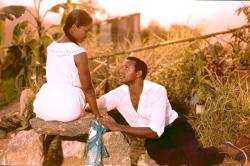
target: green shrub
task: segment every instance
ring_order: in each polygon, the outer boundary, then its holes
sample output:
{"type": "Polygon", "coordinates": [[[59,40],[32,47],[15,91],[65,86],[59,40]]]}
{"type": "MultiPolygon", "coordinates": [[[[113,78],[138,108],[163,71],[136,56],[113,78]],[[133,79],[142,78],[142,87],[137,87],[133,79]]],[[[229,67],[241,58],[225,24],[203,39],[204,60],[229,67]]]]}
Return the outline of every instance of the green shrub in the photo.
{"type": "Polygon", "coordinates": [[[240,62],[241,64],[246,66],[250,66],[250,46],[249,46],[244,50],[240,51],[240,55],[239,53],[240,57],[240,62]]]}
{"type": "Polygon", "coordinates": [[[181,60],[172,66],[166,67],[163,64],[159,72],[153,79],[154,80],[159,83],[165,86],[168,92],[168,96],[171,103],[174,108],[178,113],[182,114],[182,113],[186,114],[187,113],[189,108],[187,108],[190,97],[199,92],[201,92],[199,94],[204,91],[202,87],[203,81],[206,75],[204,65],[205,67],[206,62],[204,58],[204,55],[195,53],[191,50],[190,49],[186,49],[183,56],[185,57],[181,59],[181,60]]]}
{"type": "Polygon", "coordinates": [[[13,78],[9,78],[11,79],[4,80],[0,80],[0,107],[14,100],[18,97],[18,95],[17,91],[15,87],[15,79],[13,78]]]}
{"type": "Polygon", "coordinates": [[[242,135],[248,134],[250,130],[250,123],[248,119],[250,114],[250,99],[249,94],[250,92],[248,88],[243,88],[242,84],[239,77],[238,82],[234,81],[229,81],[229,77],[226,82],[222,82],[218,79],[212,78],[210,76],[211,80],[210,85],[212,85],[214,89],[213,95],[209,93],[205,105],[206,113],[201,115],[193,115],[194,118],[190,120],[196,130],[201,142],[206,146],[213,145],[217,145],[223,142],[228,141],[236,142],[242,135]]]}
{"type": "Polygon", "coordinates": [[[197,52],[190,50],[186,50],[184,58],[172,66],[168,66],[162,65],[159,72],[152,79],[165,86],[168,92],[168,95],[172,106],[179,113],[181,112],[177,107],[183,105],[188,107],[189,111],[184,111],[191,113],[186,115],[195,129],[202,144],[206,146],[217,145],[223,142],[228,141],[236,142],[244,135],[249,134],[250,128],[250,123],[249,119],[250,111],[249,84],[246,77],[242,77],[236,70],[230,70],[233,66],[229,63],[227,63],[226,58],[231,52],[228,48],[217,43],[197,52]],[[197,103],[202,100],[206,110],[205,114],[199,115],[195,114],[195,105],[190,106],[191,100],[195,95],[199,97],[197,103]]]}
{"type": "Polygon", "coordinates": [[[19,117],[20,119],[20,125],[21,125],[20,127],[15,130],[17,130],[21,131],[22,130],[26,130],[31,128],[31,124],[30,124],[29,120],[35,117],[35,113],[33,111],[33,103],[35,99],[35,95],[34,95],[30,97],[26,106],[26,111],[19,117]]]}

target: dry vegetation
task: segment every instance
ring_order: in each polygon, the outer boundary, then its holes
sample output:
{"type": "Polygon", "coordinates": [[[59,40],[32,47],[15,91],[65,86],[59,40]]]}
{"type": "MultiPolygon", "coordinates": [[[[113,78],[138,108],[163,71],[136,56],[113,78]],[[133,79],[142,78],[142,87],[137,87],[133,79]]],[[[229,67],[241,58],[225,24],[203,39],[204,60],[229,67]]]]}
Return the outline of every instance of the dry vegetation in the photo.
{"type": "MultiPolygon", "coordinates": [[[[169,97],[172,105],[179,113],[187,116],[197,132],[199,139],[204,146],[217,145],[226,141],[232,141],[247,151],[248,155],[250,154],[250,97],[249,84],[250,86],[249,63],[249,56],[247,57],[249,45],[245,42],[249,40],[249,29],[244,29],[228,35],[223,35],[210,39],[178,44],[165,47],[160,47],[134,53],[121,55],[108,58],[102,58],[91,60],[92,76],[99,95],[118,86],[117,74],[119,69],[120,63],[128,56],[136,56],[141,58],[146,61],[149,67],[149,76],[146,78],[160,83],[167,88],[169,97]],[[195,105],[200,103],[205,105],[205,113],[200,115],[195,113],[195,105]]],[[[175,26],[170,33],[164,40],[172,40],[181,39],[194,36],[193,30],[186,27],[179,26],[175,26]]],[[[108,55],[112,53],[122,51],[118,48],[112,49],[106,46],[104,51],[99,51],[97,46],[91,46],[92,41],[88,42],[88,53],[92,56],[108,55]]],[[[146,41],[139,46],[149,45],[161,42],[164,39],[151,32],[146,41]]],[[[129,44],[127,49],[132,49],[138,45],[129,44]]],[[[225,165],[233,165],[236,164],[229,160],[225,165]]],[[[196,30],[196,35],[199,35],[199,30],[196,30]]]]}
{"type": "MultiPolygon", "coordinates": [[[[166,87],[172,106],[178,113],[183,114],[188,117],[193,126],[196,130],[200,141],[204,146],[217,145],[226,141],[232,141],[247,151],[249,157],[250,155],[250,91],[249,87],[250,83],[250,33],[249,28],[244,28],[234,33],[215,37],[204,40],[200,40],[155,48],[129,54],[124,54],[107,58],[95,58],[90,61],[92,79],[98,96],[99,96],[119,85],[117,74],[121,63],[127,56],[136,56],[146,61],[149,68],[149,72],[147,79],[158,82],[166,87]],[[205,104],[205,113],[196,115],[195,110],[195,104],[205,104]]],[[[152,23],[149,27],[142,31],[141,36],[141,42],[135,43],[127,42],[124,44],[114,46],[110,44],[98,46],[98,37],[91,36],[84,45],[88,52],[89,58],[108,55],[117,52],[146,46],[162,42],[198,36],[201,34],[201,29],[192,29],[188,27],[179,25],[174,25],[168,31],[160,27],[156,23],[152,23]]],[[[8,89],[5,81],[0,80],[0,96],[9,92],[12,97],[13,91],[3,92],[3,89],[8,89]]],[[[246,16],[249,16],[248,8],[243,8],[240,12],[244,12],[246,16]]],[[[9,84],[14,84],[11,79],[9,84]]],[[[229,160],[228,165],[232,164],[229,160]]]]}

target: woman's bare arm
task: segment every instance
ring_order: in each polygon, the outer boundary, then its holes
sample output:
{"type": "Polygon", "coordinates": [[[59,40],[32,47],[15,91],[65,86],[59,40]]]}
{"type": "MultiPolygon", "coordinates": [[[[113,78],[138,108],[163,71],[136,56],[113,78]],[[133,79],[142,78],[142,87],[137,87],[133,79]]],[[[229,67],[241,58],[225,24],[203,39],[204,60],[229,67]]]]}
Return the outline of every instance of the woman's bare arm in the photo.
{"type": "Polygon", "coordinates": [[[95,92],[93,87],[91,78],[88,63],[88,58],[86,54],[87,53],[81,53],[79,54],[74,56],[74,60],[77,67],[80,80],[83,92],[84,92],[86,99],[91,108],[92,112],[94,113],[97,118],[100,117],[100,113],[99,113],[96,101],[96,97],[95,92]]]}

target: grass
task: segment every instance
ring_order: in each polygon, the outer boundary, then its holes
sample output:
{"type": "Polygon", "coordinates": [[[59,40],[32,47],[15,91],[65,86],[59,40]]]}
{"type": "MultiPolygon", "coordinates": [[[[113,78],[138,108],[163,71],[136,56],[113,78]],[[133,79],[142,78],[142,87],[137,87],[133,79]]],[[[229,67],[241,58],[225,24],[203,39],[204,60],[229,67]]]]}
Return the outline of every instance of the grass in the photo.
{"type": "Polygon", "coordinates": [[[228,141],[237,142],[241,135],[250,134],[250,123],[249,119],[250,111],[250,98],[249,96],[250,92],[248,87],[248,83],[245,79],[245,81],[238,77],[238,80],[232,81],[229,76],[226,80],[222,81],[214,76],[210,76],[210,80],[209,85],[214,89],[212,93],[208,94],[205,105],[206,113],[201,115],[194,115],[193,113],[194,120],[191,121],[198,134],[199,138],[203,145],[207,146],[214,145],[218,145],[223,142],[228,141]]]}
{"type": "MultiPolygon", "coordinates": [[[[190,45],[194,44],[198,45],[202,42],[196,42],[173,45],[166,47],[161,47],[154,49],[146,50],[134,53],[121,55],[115,57],[99,59],[95,59],[90,61],[90,66],[92,73],[93,82],[95,87],[96,87],[98,96],[102,95],[104,93],[105,84],[100,88],[98,88],[103,82],[108,77],[108,90],[112,89],[118,86],[119,84],[117,77],[118,75],[119,67],[125,58],[129,56],[135,56],[140,58],[144,60],[148,64],[149,72],[147,79],[151,79],[155,74],[157,74],[160,69],[162,64],[171,65],[178,59],[184,56],[187,49],[190,49],[190,45]]],[[[119,52],[124,49],[125,46],[128,50],[140,47],[154,44],[162,42],[162,39],[155,35],[150,35],[147,43],[135,43],[137,44],[132,43],[127,40],[126,44],[122,44],[115,46],[117,47],[112,47],[112,45],[108,44],[105,46],[101,45],[101,46],[97,44],[98,37],[87,40],[86,46],[82,46],[87,50],[89,57],[92,57],[104,55],[108,55],[112,53],[119,52]]],[[[172,36],[169,40],[176,39],[176,36],[172,36]]],[[[184,31],[185,36],[191,36],[191,34],[187,34],[186,35],[184,31]]]]}
{"type": "MultiPolygon", "coordinates": [[[[106,59],[97,59],[90,62],[91,67],[94,86],[97,87],[108,77],[108,87],[107,91],[116,87],[119,85],[117,78],[119,67],[123,60],[128,56],[135,56],[141,58],[148,64],[149,72],[147,79],[159,82],[167,87],[171,85],[170,96],[174,94],[174,99],[180,99],[184,104],[184,100],[191,91],[193,84],[200,84],[194,88],[201,88],[206,98],[205,99],[206,114],[202,115],[197,115],[191,110],[190,121],[195,128],[202,144],[206,146],[213,145],[217,145],[223,142],[228,141],[237,142],[237,140],[242,133],[248,133],[249,129],[249,102],[250,104],[248,83],[240,77],[233,77],[226,73],[225,77],[218,77],[214,71],[206,71],[207,75],[204,75],[206,67],[210,67],[208,63],[206,63],[206,59],[199,59],[202,53],[212,55],[213,60],[219,61],[222,55],[225,57],[231,53],[229,48],[223,45],[219,45],[221,49],[217,49],[218,44],[213,45],[210,43],[209,47],[196,58],[192,57],[192,56],[197,49],[208,46],[202,41],[192,43],[185,43],[164,47],[160,47],[156,49],[147,50],[127,55],[123,55],[106,59]],[[163,72],[170,67],[174,69],[169,72],[163,72]],[[181,61],[182,65],[177,65],[180,58],[184,60],[181,61]],[[97,69],[97,66],[102,63],[104,64],[97,69]],[[194,82],[190,85],[190,80],[194,82]],[[181,77],[177,78],[179,74],[181,77]]],[[[99,48],[96,41],[89,40],[87,50],[90,57],[109,54],[122,50],[119,46],[113,49],[110,45],[102,46],[102,50],[95,48],[99,48]]],[[[140,44],[142,46],[154,44],[162,41],[162,39],[154,34],[155,35],[150,36],[147,43],[140,44]]],[[[102,87],[97,90],[98,96],[99,96],[105,93],[105,82],[102,87]]],[[[128,49],[132,49],[139,46],[131,43],[127,43],[128,49]]],[[[190,34],[180,33],[185,35],[185,37],[189,37],[190,34]]],[[[232,72],[231,75],[237,75],[237,72],[232,72]]],[[[172,39],[178,39],[176,36],[172,36],[172,39]]],[[[180,38],[183,36],[177,36],[180,38]]]]}
{"type": "MultiPolygon", "coordinates": [[[[222,78],[211,71],[207,70],[207,75],[203,76],[204,68],[209,67],[208,63],[203,64],[203,59],[198,60],[191,57],[197,49],[204,47],[213,45],[210,43],[204,43],[204,41],[195,41],[195,42],[172,45],[134,53],[127,55],[122,55],[105,59],[96,59],[90,61],[91,74],[94,86],[96,89],[97,97],[119,85],[118,78],[119,67],[124,59],[128,56],[135,56],[141,58],[148,64],[149,72],[147,79],[158,82],[167,87],[170,87],[169,94],[174,100],[179,99],[183,102],[190,94],[193,84],[199,84],[202,79],[203,90],[206,96],[205,103],[206,113],[201,115],[196,115],[192,108],[189,117],[192,126],[196,129],[199,139],[204,146],[217,145],[223,142],[228,141],[236,143],[243,137],[250,134],[250,97],[249,82],[241,77],[238,77],[236,72],[232,72],[233,77],[229,74],[222,78]],[[167,70],[170,72],[164,72],[171,67],[174,70],[167,70]]],[[[127,41],[125,45],[118,45],[114,47],[110,44],[100,46],[97,41],[99,37],[94,37],[87,40],[84,47],[87,51],[89,57],[93,57],[102,55],[106,55],[120,51],[125,48],[130,49],[154,44],[162,42],[162,38],[154,34],[148,36],[147,42],[134,44],[127,41]]],[[[14,79],[4,81],[0,81],[0,104],[9,102],[18,96],[14,86],[14,79]]],[[[217,63],[218,56],[226,57],[232,54],[229,48],[223,46],[221,51],[207,47],[208,52],[200,52],[203,54],[210,54],[213,61],[217,63]]],[[[173,32],[166,37],[167,40],[175,40],[194,36],[191,33],[178,27],[177,34],[173,32]]],[[[218,70],[221,64],[214,66],[218,70]]]]}
{"type": "MultiPolygon", "coordinates": [[[[189,120],[197,132],[200,142],[205,146],[218,145],[226,141],[230,141],[241,147],[248,146],[248,144],[240,143],[241,139],[247,135],[250,135],[250,101],[249,82],[242,77],[238,77],[237,72],[227,70],[226,74],[223,69],[224,74],[223,77],[217,76],[214,71],[205,71],[207,67],[211,67],[211,64],[206,63],[206,58],[197,60],[196,58],[191,57],[197,49],[208,46],[202,42],[189,43],[185,43],[138,52],[107,59],[98,59],[90,61],[92,72],[100,63],[104,63],[104,65],[92,73],[95,87],[99,86],[101,81],[108,77],[109,88],[112,89],[118,86],[117,74],[121,63],[127,56],[135,56],[141,58],[148,64],[149,72],[147,79],[158,82],[167,87],[171,86],[171,90],[168,91],[170,96],[174,96],[174,99],[181,99],[184,104],[184,100],[191,91],[193,84],[197,83],[200,85],[194,88],[201,88],[204,92],[206,113],[202,115],[196,115],[194,112],[194,108],[190,108],[189,120]],[[173,69],[169,72],[164,72],[171,67],[173,69]],[[177,78],[181,73],[182,77],[177,78]],[[183,63],[178,66],[179,62],[183,63]],[[186,64],[186,68],[182,66],[186,64]],[[183,60],[178,62],[179,59],[183,60]]],[[[215,62],[219,61],[223,58],[228,56],[231,54],[231,50],[227,47],[223,45],[221,50],[217,49],[217,45],[213,45],[208,42],[211,47],[207,47],[205,53],[201,51],[201,54],[210,54],[215,62]]],[[[101,51],[97,49],[97,45],[93,46],[89,46],[87,49],[90,55],[105,55],[120,51],[119,47],[112,49],[108,46],[101,51]]],[[[154,44],[163,41],[159,37],[152,35],[149,40],[141,45],[142,46],[154,44]]],[[[229,159],[228,159],[221,165],[231,166],[237,164],[229,159]]],[[[99,97],[104,93],[104,86],[97,92],[99,97]]],[[[130,43],[128,49],[132,49],[139,46],[130,43]]],[[[220,66],[213,66],[218,71],[220,66]]]]}

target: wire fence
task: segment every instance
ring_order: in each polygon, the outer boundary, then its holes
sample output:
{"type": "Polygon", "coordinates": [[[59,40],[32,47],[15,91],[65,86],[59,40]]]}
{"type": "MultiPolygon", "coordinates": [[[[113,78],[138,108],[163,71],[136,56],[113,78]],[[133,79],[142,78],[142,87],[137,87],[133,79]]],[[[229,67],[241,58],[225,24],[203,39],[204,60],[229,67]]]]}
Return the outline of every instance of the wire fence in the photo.
{"type": "MultiPolygon", "coordinates": [[[[250,28],[249,24],[240,27],[231,29],[224,31],[212,33],[200,36],[182,39],[180,40],[166,41],[144,47],[140,47],[132,49],[109,54],[107,55],[101,55],[88,58],[93,62],[97,63],[95,68],[91,71],[94,76],[98,71],[98,70],[102,69],[101,73],[105,72],[99,80],[100,81],[96,81],[96,90],[99,95],[105,93],[114,87],[113,86],[118,84],[117,77],[118,73],[117,73],[119,65],[124,58],[125,57],[121,55],[137,55],[140,53],[139,57],[142,56],[148,63],[151,70],[149,71],[148,76],[150,77],[153,73],[157,71],[157,69],[161,64],[166,63],[165,67],[172,66],[179,62],[185,56],[174,56],[174,54],[181,54],[182,49],[189,47],[193,41],[208,39],[212,37],[216,37],[220,35],[231,34],[243,29],[250,28]],[[166,49],[166,46],[171,47],[171,49],[166,49]],[[178,45],[176,44],[182,44],[182,48],[178,45]],[[163,46],[165,49],[158,49],[163,46]],[[121,59],[118,63],[116,59],[121,59]],[[148,59],[152,59],[150,64],[148,59]],[[183,47],[184,43],[186,43],[185,47],[183,47]],[[173,47],[174,44],[177,47],[173,47]]],[[[221,38],[216,38],[219,40],[221,38]]]]}
{"type": "Polygon", "coordinates": [[[197,40],[205,39],[213,37],[224,34],[233,33],[239,30],[247,28],[250,28],[250,25],[246,25],[239,27],[224,31],[212,33],[196,37],[194,37],[178,40],[170,41],[166,41],[152,45],[147,46],[143,47],[135,48],[135,49],[120,51],[122,52],[113,53],[109,55],[102,55],[89,58],[90,60],[97,59],[107,58],[116,56],[120,55],[133,53],[156,48],[171,45],[183,43],[187,42],[191,42],[197,40]]]}
{"type": "MultiPolygon", "coordinates": [[[[188,38],[177,40],[170,41],[166,41],[155,44],[122,51],[104,55],[89,57],[90,61],[95,64],[91,71],[91,75],[95,75],[94,85],[95,83],[96,91],[100,94],[104,93],[112,89],[112,84],[116,84],[113,80],[117,77],[115,73],[117,73],[115,71],[119,65],[118,63],[114,63],[112,62],[117,61],[113,59],[122,55],[128,55],[145,51],[147,51],[151,50],[151,53],[147,53],[147,55],[152,55],[151,57],[155,56],[155,60],[153,61],[154,65],[151,65],[152,71],[155,71],[158,65],[160,65],[164,60],[164,58],[168,58],[170,57],[159,56],[157,57],[154,55],[159,54],[163,55],[164,53],[157,48],[163,47],[177,45],[175,44],[189,43],[199,40],[202,40],[217,36],[236,32],[243,29],[250,28],[250,25],[245,25],[243,26],[227,30],[208,34],[195,37],[188,38]],[[99,75],[97,73],[101,73],[101,74],[100,78],[99,75]]],[[[40,81],[41,83],[41,71],[44,66],[44,65],[39,64],[41,65],[35,65],[31,67],[35,69],[36,72],[35,75],[35,82],[39,84],[40,81]]],[[[170,64],[172,65],[176,63],[182,57],[173,57],[169,63],[170,64]]],[[[180,51],[180,47],[177,47],[169,51],[173,54],[176,52],[180,51]]],[[[20,82],[18,78],[16,79],[20,82]]],[[[146,57],[146,59],[148,58],[150,57],[146,57]]],[[[188,44],[186,45],[189,46],[188,44]]]]}

